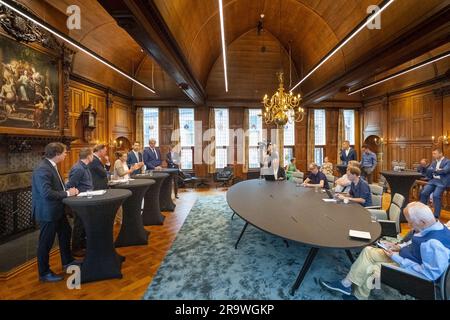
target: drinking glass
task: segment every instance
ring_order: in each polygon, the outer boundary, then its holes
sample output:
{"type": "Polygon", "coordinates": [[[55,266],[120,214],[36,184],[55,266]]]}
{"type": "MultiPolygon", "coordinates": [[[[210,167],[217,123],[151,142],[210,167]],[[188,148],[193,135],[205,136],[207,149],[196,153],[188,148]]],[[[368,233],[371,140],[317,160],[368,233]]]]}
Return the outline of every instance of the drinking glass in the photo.
{"type": "Polygon", "coordinates": [[[93,190],[87,190],[86,193],[88,199],[91,199],[93,196],[93,192],[92,194],[93,190]]]}

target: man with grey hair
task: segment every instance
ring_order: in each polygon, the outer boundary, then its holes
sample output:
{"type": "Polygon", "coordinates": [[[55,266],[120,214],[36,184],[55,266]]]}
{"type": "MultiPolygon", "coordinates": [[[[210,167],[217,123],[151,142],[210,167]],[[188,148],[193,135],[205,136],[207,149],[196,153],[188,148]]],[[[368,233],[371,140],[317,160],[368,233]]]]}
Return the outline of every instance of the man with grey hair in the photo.
{"type": "Polygon", "coordinates": [[[344,279],[331,282],[320,280],[320,283],[327,289],[344,294],[344,299],[368,299],[372,286],[372,280],[380,275],[381,264],[391,264],[399,267],[409,272],[433,281],[439,278],[446,270],[449,264],[450,254],[450,230],[440,222],[436,220],[431,209],[427,206],[419,202],[411,202],[404,210],[404,214],[410,226],[415,232],[410,241],[401,244],[383,243],[386,249],[376,248],[369,246],[362,251],[358,258],[353,264],[350,271],[344,279]],[[352,283],[354,287],[352,296],[352,283]]]}

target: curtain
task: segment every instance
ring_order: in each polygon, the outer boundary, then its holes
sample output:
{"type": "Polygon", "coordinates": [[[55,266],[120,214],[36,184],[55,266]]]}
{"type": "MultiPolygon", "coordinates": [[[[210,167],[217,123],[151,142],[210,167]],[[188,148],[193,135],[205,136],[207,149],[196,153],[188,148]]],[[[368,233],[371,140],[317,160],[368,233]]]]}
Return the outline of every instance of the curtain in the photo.
{"type": "Polygon", "coordinates": [[[344,110],[342,109],[339,110],[338,121],[338,125],[337,148],[337,154],[336,163],[340,163],[340,155],[342,143],[345,141],[345,129],[344,110]]]}
{"type": "Polygon", "coordinates": [[[310,108],[309,110],[308,108],[308,113],[307,144],[307,167],[308,167],[310,163],[314,162],[315,137],[315,130],[314,113],[314,109],[310,108]]]}
{"type": "Polygon", "coordinates": [[[277,139],[276,143],[278,147],[277,148],[279,149],[277,149],[279,156],[279,165],[280,167],[284,167],[284,126],[278,126],[277,129],[277,139]]]}
{"type": "Polygon", "coordinates": [[[244,133],[243,136],[243,142],[242,146],[243,150],[243,165],[242,169],[243,173],[248,173],[249,165],[249,137],[248,133],[249,127],[249,109],[245,107],[244,111],[243,128],[244,133]]]}
{"type": "Polygon", "coordinates": [[[139,106],[136,110],[136,135],[135,140],[140,143],[142,148],[144,147],[145,143],[143,140],[144,140],[143,123],[143,109],[140,107],[139,106]]]}
{"type": "Polygon", "coordinates": [[[208,128],[209,133],[210,133],[208,138],[209,138],[210,143],[207,157],[208,173],[212,174],[216,172],[215,163],[215,149],[216,145],[215,140],[215,111],[213,107],[212,107],[210,108],[209,109],[209,123],[208,128]]]}
{"type": "Polygon", "coordinates": [[[172,112],[173,116],[173,130],[171,139],[171,143],[177,144],[177,145],[181,142],[180,139],[180,128],[179,113],[179,109],[177,108],[173,108],[172,112]]]}

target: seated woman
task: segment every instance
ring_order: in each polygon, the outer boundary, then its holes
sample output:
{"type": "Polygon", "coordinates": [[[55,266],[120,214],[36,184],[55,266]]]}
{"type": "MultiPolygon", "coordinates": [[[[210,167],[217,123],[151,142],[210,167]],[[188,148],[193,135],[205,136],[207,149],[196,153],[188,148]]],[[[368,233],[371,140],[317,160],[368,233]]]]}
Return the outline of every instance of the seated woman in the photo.
{"type": "Polygon", "coordinates": [[[303,186],[308,187],[318,187],[322,188],[329,189],[329,187],[327,179],[324,173],[320,172],[319,170],[319,166],[315,163],[311,163],[309,166],[309,170],[310,172],[303,184],[303,186]]]}
{"type": "Polygon", "coordinates": [[[286,170],[286,174],[287,180],[291,180],[292,178],[292,173],[295,172],[299,172],[299,171],[296,167],[296,158],[292,158],[290,161],[290,162],[286,167],[285,172],[286,170]]]}
{"type": "Polygon", "coordinates": [[[127,162],[127,154],[126,152],[118,151],[116,154],[117,159],[114,165],[114,169],[113,178],[115,180],[124,179],[128,179],[130,178],[130,174],[139,169],[143,167],[143,163],[137,163],[133,165],[131,169],[128,167],[127,162]]]}
{"type": "MultiPolygon", "coordinates": [[[[348,176],[349,175],[345,174],[334,182],[336,185],[334,190],[339,193],[342,192],[348,192],[350,189],[351,182],[348,178],[348,176]]],[[[360,168],[359,167],[359,162],[353,160],[348,162],[348,167],[352,166],[360,168]]]]}
{"type": "Polygon", "coordinates": [[[325,157],[321,168],[321,172],[322,172],[326,175],[333,175],[333,164],[330,162],[329,161],[328,157],[325,157]]]}

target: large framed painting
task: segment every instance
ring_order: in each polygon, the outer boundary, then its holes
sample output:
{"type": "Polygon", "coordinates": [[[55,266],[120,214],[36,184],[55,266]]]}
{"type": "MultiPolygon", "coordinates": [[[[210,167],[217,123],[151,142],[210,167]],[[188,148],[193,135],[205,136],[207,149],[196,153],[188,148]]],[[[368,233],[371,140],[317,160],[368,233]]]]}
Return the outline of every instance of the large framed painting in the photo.
{"type": "Polygon", "coordinates": [[[60,96],[60,66],[59,59],[45,52],[11,39],[8,37],[0,35],[0,69],[1,75],[0,106],[0,127],[25,128],[37,130],[58,130],[60,126],[59,102],[60,96]]]}

